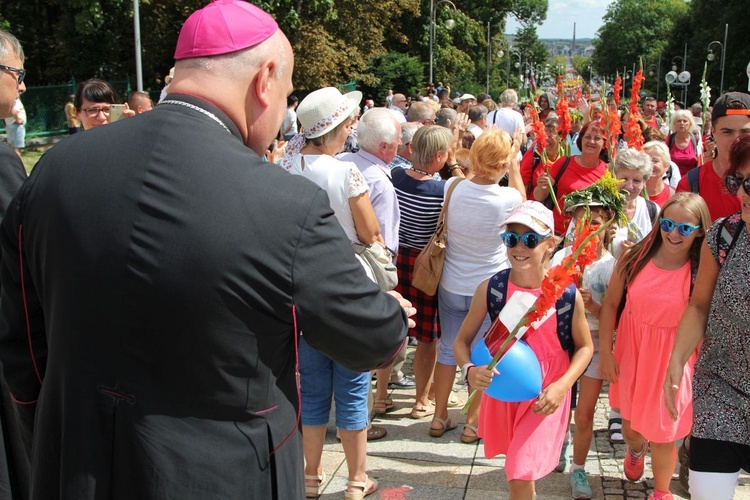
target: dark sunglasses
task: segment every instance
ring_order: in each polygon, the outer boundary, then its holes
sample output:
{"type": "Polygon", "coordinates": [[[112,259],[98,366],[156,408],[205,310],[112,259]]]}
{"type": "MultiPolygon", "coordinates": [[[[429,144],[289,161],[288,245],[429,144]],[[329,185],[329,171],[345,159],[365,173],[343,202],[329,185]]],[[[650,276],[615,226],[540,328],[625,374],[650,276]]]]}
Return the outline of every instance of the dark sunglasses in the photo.
{"type": "Polygon", "coordinates": [[[8,66],[4,65],[0,65],[0,69],[13,73],[16,75],[17,84],[20,85],[24,79],[26,72],[26,70],[18,68],[8,66]]]}
{"type": "Polygon", "coordinates": [[[725,184],[728,190],[731,195],[737,195],[740,185],[742,186],[746,194],[750,194],[750,177],[742,179],[744,178],[728,175],[725,178],[725,184]]]}
{"type": "Polygon", "coordinates": [[[506,232],[499,235],[507,248],[515,248],[521,240],[525,246],[530,249],[536,248],[541,241],[550,237],[550,235],[543,235],[533,232],[529,232],[521,235],[513,232],[506,232]]]}
{"type": "Polygon", "coordinates": [[[690,236],[694,231],[701,227],[698,225],[692,225],[685,223],[677,223],[671,219],[662,217],[660,220],[660,226],[662,231],[669,233],[673,231],[676,227],[678,230],[678,232],[681,236],[686,237],[690,236]]]}

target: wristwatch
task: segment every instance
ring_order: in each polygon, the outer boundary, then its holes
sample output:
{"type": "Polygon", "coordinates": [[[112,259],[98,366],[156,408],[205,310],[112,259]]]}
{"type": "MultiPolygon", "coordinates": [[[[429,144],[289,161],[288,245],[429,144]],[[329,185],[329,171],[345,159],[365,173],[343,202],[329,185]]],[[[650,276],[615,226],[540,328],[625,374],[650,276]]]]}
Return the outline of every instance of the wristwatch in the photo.
{"type": "Polygon", "coordinates": [[[468,380],[468,376],[469,370],[475,366],[473,363],[469,362],[465,363],[462,367],[462,376],[464,380],[467,385],[469,384],[468,380]]]}

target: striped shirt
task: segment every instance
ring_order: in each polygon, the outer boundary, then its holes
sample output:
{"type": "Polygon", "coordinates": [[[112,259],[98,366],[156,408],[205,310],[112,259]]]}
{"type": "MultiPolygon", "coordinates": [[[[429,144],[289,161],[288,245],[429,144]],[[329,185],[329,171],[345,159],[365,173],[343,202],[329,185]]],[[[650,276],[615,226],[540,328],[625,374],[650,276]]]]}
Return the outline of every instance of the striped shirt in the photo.
{"type": "Polygon", "coordinates": [[[421,249],[426,245],[435,231],[443,201],[445,181],[441,180],[417,180],[407,175],[405,169],[395,169],[391,172],[401,214],[399,233],[399,244],[403,247],[421,249]]]}

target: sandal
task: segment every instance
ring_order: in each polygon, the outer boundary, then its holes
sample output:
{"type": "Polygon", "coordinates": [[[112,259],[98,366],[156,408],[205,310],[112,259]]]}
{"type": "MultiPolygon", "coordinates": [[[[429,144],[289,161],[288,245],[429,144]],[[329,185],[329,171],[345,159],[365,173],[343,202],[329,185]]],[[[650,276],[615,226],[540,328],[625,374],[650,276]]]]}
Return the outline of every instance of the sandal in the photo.
{"type": "Polygon", "coordinates": [[[611,443],[624,443],[624,439],[622,433],[622,418],[610,418],[608,422],[608,427],[610,438],[611,443]]]}
{"type": "Polygon", "coordinates": [[[411,419],[420,419],[434,414],[435,410],[434,403],[430,402],[427,406],[418,405],[414,405],[410,414],[411,419]]]}
{"type": "Polygon", "coordinates": [[[360,500],[374,493],[378,490],[378,484],[377,480],[373,479],[368,476],[366,481],[353,481],[349,480],[347,483],[347,487],[361,488],[363,490],[354,492],[345,491],[345,500],[360,500]],[[371,481],[371,487],[367,490],[367,480],[371,481]]]}
{"type": "Polygon", "coordinates": [[[367,441],[372,441],[380,439],[387,435],[387,430],[383,427],[372,425],[367,430],[367,441]]]}
{"type": "Polygon", "coordinates": [[[460,438],[462,442],[468,444],[472,444],[480,440],[480,438],[478,435],[478,431],[477,427],[469,424],[463,424],[463,430],[460,438]],[[464,433],[467,429],[473,432],[474,434],[473,436],[465,434],[464,433]]]}
{"type": "Polygon", "coordinates": [[[305,498],[317,498],[321,494],[323,489],[323,485],[326,479],[326,475],[324,471],[321,476],[315,475],[305,475],[305,480],[313,480],[318,481],[317,486],[308,486],[305,482],[305,498]]]}
{"type": "Polygon", "coordinates": [[[455,429],[457,426],[450,418],[444,419],[437,417],[433,417],[432,423],[436,422],[441,424],[441,428],[437,429],[430,427],[429,432],[430,437],[442,437],[446,431],[455,429]]]}
{"type": "Polygon", "coordinates": [[[458,396],[454,393],[456,392],[451,391],[447,404],[447,407],[450,408],[462,407],[465,403],[465,402],[458,398],[458,396]]]}
{"type": "Polygon", "coordinates": [[[393,409],[395,405],[391,398],[384,399],[374,399],[373,410],[374,414],[382,415],[393,409]]]}

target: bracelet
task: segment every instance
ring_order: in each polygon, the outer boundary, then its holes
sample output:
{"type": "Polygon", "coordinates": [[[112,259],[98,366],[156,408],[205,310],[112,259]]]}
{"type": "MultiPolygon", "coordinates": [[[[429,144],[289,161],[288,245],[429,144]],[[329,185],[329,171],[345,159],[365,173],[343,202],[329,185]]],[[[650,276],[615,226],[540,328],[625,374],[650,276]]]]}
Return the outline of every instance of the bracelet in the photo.
{"type": "Polygon", "coordinates": [[[475,366],[473,363],[470,362],[466,363],[462,366],[462,372],[463,378],[466,384],[468,385],[468,378],[469,370],[475,366]]]}

